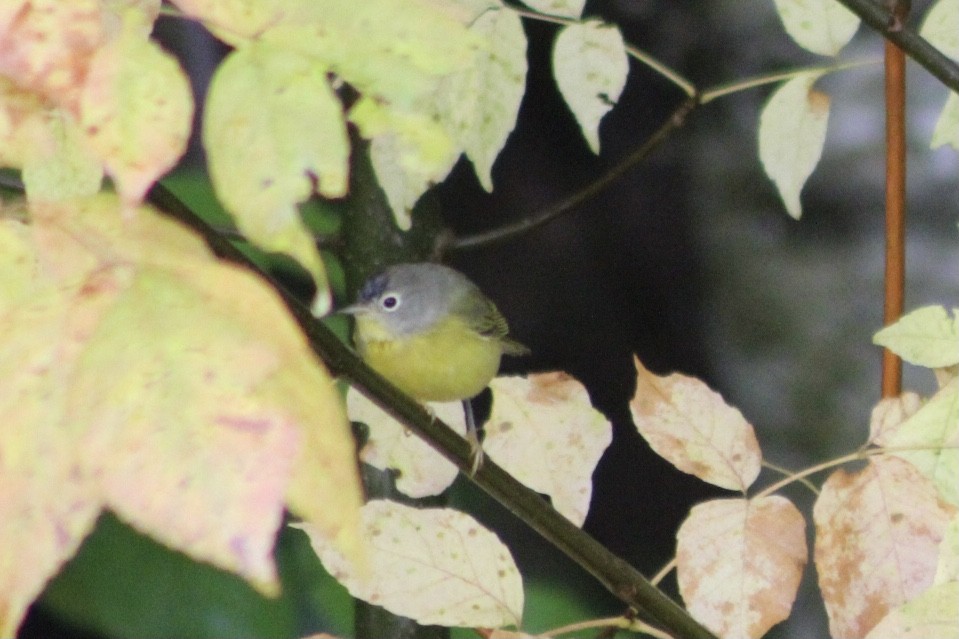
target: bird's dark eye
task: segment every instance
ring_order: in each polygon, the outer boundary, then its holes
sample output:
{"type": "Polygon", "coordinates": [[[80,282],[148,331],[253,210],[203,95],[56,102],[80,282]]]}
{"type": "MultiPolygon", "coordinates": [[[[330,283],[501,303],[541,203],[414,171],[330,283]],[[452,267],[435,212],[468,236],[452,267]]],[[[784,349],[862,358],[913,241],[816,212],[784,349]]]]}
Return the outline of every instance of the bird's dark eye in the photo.
{"type": "Polygon", "coordinates": [[[395,294],[389,294],[380,299],[380,304],[381,308],[386,311],[392,311],[398,308],[400,304],[400,299],[399,295],[395,294]]]}

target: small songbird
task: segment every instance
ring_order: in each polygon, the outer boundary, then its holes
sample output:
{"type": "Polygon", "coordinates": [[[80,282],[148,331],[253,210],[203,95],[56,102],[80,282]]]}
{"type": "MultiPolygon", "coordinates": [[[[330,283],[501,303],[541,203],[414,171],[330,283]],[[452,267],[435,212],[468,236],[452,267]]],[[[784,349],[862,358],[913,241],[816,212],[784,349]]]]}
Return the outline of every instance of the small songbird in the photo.
{"type": "Polygon", "coordinates": [[[502,354],[521,355],[530,352],[525,346],[509,338],[507,322],[490,299],[467,277],[448,267],[431,263],[409,263],[395,265],[372,277],[363,285],[356,303],[341,310],[355,316],[354,342],[362,359],[396,386],[417,400],[441,402],[463,400],[471,441],[477,454],[476,466],[481,456],[469,399],[479,394],[497,373],[502,354]]]}

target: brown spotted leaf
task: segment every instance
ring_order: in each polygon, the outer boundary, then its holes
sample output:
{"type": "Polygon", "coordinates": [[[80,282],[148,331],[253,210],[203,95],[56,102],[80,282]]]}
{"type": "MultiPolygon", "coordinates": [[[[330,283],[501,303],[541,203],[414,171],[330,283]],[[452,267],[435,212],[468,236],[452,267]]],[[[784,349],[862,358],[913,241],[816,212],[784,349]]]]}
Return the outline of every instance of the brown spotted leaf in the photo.
{"type": "Polygon", "coordinates": [[[723,488],[745,491],[757,477],[761,466],[761,452],[752,427],[738,410],[726,404],[721,396],[697,379],[678,374],[661,377],[649,372],[636,357],[638,375],[636,392],[630,404],[634,422],[640,433],[657,453],[679,469],[723,488]]]}
{"type": "Polygon", "coordinates": [[[814,509],[816,530],[815,561],[832,635],[852,639],[864,636],[890,611],[916,596],[931,585],[935,576],[940,546],[948,521],[956,509],[938,496],[934,485],[908,462],[892,456],[872,458],[862,470],[850,473],[840,468],[825,482],[814,509]]]}

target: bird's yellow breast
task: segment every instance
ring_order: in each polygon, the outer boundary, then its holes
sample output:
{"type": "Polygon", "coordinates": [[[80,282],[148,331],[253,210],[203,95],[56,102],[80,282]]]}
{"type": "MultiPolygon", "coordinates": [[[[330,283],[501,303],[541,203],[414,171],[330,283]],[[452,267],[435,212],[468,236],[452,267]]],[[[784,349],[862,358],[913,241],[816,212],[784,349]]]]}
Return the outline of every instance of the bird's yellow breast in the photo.
{"type": "Polygon", "coordinates": [[[357,317],[356,344],[361,356],[374,369],[406,393],[421,401],[451,401],[473,397],[482,391],[498,371],[503,346],[498,340],[481,335],[467,326],[462,320],[452,317],[442,321],[428,331],[409,336],[395,336],[373,317],[357,317]]]}

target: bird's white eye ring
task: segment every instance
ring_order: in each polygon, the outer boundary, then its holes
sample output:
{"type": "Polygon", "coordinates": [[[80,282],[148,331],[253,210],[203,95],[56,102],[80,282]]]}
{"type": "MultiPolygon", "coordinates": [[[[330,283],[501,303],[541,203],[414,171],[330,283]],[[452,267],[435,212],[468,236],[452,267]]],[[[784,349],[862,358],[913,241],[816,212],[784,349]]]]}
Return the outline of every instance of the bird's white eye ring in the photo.
{"type": "Polygon", "coordinates": [[[380,307],[385,311],[390,312],[394,311],[399,308],[401,300],[399,293],[389,293],[381,298],[379,302],[380,307]]]}

